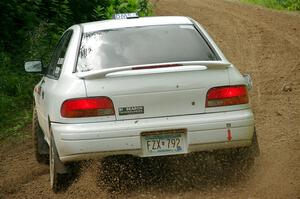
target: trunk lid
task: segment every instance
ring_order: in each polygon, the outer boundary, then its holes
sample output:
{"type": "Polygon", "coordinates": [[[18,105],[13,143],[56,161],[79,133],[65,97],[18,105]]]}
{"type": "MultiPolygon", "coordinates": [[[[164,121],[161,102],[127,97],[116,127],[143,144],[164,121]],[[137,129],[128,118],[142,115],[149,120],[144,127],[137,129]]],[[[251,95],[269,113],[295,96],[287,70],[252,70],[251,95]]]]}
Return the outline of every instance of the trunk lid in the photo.
{"type": "Polygon", "coordinates": [[[144,118],[163,117],[194,114],[200,114],[205,112],[205,102],[208,89],[212,87],[224,85],[229,85],[227,67],[185,66],[175,68],[173,67],[153,69],[112,71],[111,73],[100,74],[102,77],[95,75],[86,76],[85,81],[86,89],[88,97],[99,96],[106,96],[112,99],[114,105],[116,116],[116,120],[139,119],[144,118]]]}

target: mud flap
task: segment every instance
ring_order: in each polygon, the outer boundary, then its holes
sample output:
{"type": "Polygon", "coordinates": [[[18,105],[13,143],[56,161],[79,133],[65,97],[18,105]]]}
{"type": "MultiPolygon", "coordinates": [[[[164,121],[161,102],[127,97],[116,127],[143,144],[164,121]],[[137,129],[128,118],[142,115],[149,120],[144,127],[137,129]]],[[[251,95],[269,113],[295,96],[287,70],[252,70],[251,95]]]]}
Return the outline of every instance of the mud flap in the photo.
{"type": "Polygon", "coordinates": [[[58,153],[54,142],[54,147],[55,157],[54,155],[55,161],[54,160],[56,171],[56,172],[60,174],[66,174],[68,173],[68,169],[67,165],[63,164],[59,158],[58,153]]]}
{"type": "Polygon", "coordinates": [[[254,157],[256,157],[260,156],[260,149],[256,133],[256,129],[254,129],[253,137],[252,139],[252,143],[251,147],[250,147],[254,157]]]}
{"type": "Polygon", "coordinates": [[[51,137],[53,145],[54,151],[54,159],[55,169],[57,173],[62,174],[66,174],[68,173],[68,169],[67,165],[66,165],[63,163],[61,161],[59,157],[55,143],[53,138],[53,134],[51,137]]]}

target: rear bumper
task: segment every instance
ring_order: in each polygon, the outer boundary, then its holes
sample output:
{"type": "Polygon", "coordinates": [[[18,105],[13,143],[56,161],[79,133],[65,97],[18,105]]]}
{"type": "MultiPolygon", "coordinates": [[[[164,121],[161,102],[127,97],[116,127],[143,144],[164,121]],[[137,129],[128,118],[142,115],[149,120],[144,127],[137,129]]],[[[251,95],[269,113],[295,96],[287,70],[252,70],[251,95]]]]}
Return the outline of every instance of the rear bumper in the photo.
{"type": "Polygon", "coordinates": [[[137,156],[143,156],[141,141],[141,133],[145,131],[149,131],[187,128],[187,152],[200,151],[209,151],[219,149],[231,148],[247,146],[251,145],[251,142],[254,130],[254,120],[252,111],[248,109],[243,110],[219,113],[212,113],[193,115],[159,118],[108,122],[94,123],[70,124],[52,123],[51,125],[54,138],[60,159],[64,162],[87,159],[116,154],[129,154],[137,156]],[[228,141],[228,131],[227,124],[232,125],[230,127],[232,139],[228,141]]]}

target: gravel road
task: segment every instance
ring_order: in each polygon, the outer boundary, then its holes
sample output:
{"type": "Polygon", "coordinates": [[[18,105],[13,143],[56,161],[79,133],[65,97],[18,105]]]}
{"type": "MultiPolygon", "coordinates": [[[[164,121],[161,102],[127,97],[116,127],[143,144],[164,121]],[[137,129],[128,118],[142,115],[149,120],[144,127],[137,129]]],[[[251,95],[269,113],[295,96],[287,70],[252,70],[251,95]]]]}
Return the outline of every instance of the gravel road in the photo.
{"type": "MultiPolygon", "coordinates": [[[[84,162],[80,163],[79,174],[70,186],[63,192],[54,195],[50,189],[48,166],[37,164],[34,159],[31,140],[27,138],[21,141],[1,143],[0,152],[0,198],[296,198],[300,199],[300,14],[275,11],[263,8],[241,4],[237,1],[213,0],[153,0],[156,15],[183,15],[192,17],[202,24],[221,48],[228,59],[234,63],[242,72],[251,74],[254,82],[254,88],[251,92],[251,101],[255,114],[257,132],[262,154],[256,161],[252,168],[243,168],[220,165],[215,159],[215,155],[207,153],[202,156],[173,158],[166,160],[154,160],[149,163],[126,158],[118,161],[124,171],[119,174],[113,173],[114,169],[110,165],[112,159],[84,162]]],[[[31,134],[28,130],[25,134],[31,134]]]]}

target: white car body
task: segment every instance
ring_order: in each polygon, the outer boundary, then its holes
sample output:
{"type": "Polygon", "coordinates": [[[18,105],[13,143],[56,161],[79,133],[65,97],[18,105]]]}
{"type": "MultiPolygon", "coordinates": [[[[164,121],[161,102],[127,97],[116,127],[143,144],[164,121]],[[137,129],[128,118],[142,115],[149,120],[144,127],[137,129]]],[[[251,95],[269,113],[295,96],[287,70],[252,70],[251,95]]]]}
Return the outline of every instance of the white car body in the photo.
{"type": "MultiPolygon", "coordinates": [[[[241,85],[247,86],[248,83],[235,67],[228,61],[217,46],[203,28],[195,21],[186,17],[146,17],[134,19],[111,20],[87,23],[72,26],[65,32],[72,31],[70,39],[64,59],[58,59],[61,65],[60,69],[55,68],[60,75],[56,78],[45,75],[35,88],[34,96],[38,119],[40,125],[44,133],[44,138],[50,146],[51,135],[53,136],[59,158],[63,163],[92,158],[97,158],[108,155],[129,154],[139,157],[183,154],[198,151],[210,151],[220,149],[243,147],[251,145],[254,131],[254,118],[249,103],[228,106],[210,107],[205,106],[208,91],[213,87],[241,85]],[[168,64],[182,64],[182,66],[172,67],[160,67],[152,69],[131,70],[132,68],[141,66],[126,66],[121,68],[96,70],[81,72],[76,70],[77,60],[82,34],[91,32],[136,27],[167,25],[171,24],[180,25],[191,25],[195,26],[220,59],[213,61],[189,61],[161,63],[156,63],[157,66],[168,64]],[[114,104],[115,115],[94,117],[65,118],[61,114],[61,107],[66,100],[80,98],[94,97],[96,96],[105,96],[110,98],[114,104]],[[176,152],[149,153],[143,135],[148,132],[162,132],[174,129],[182,132],[181,142],[184,146],[183,150],[176,152]],[[120,115],[119,111],[123,108],[130,111],[138,107],[143,107],[143,113],[137,114],[120,115]]],[[[146,64],[142,66],[149,66],[154,64],[146,64]]]]}

